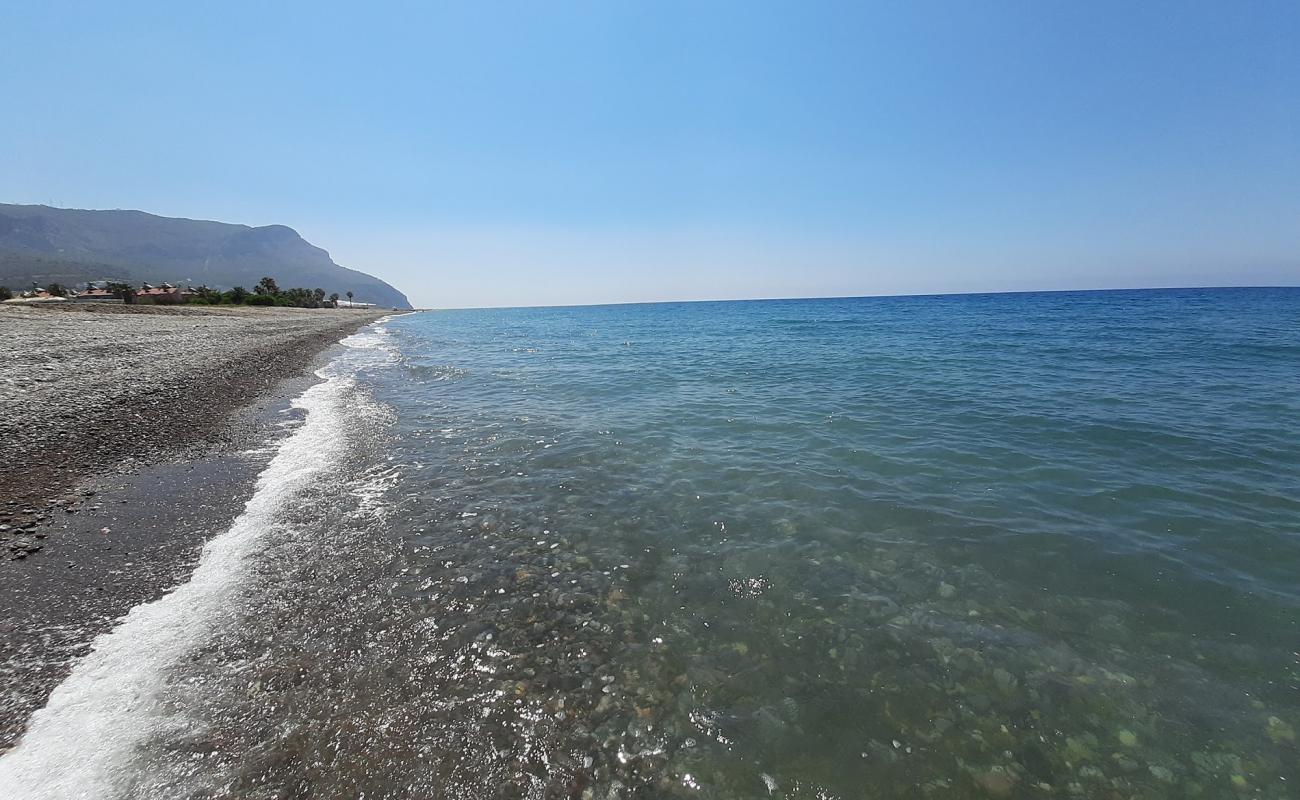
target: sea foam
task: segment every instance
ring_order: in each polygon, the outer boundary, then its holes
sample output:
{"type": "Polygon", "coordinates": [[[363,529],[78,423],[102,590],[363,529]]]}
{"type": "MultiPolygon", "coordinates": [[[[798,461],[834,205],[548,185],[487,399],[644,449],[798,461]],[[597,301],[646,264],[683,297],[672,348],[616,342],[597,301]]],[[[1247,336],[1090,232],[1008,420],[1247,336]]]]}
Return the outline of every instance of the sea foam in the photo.
{"type": "MultiPolygon", "coordinates": [[[[51,694],[46,706],[34,713],[18,746],[0,758],[0,795],[8,800],[32,800],[113,797],[129,782],[132,757],[136,747],[168,721],[160,696],[169,668],[205,641],[238,606],[233,601],[249,568],[249,558],[275,524],[278,512],[300,491],[327,472],[348,448],[347,439],[337,434],[344,426],[352,380],[336,363],[318,373],[323,379],[292,402],[307,413],[302,426],[282,442],[257,481],[255,492],[230,528],[207,543],[190,580],[157,600],[134,607],[113,630],[96,638],[89,653],[51,694]]],[[[374,333],[343,341],[350,348],[368,349],[376,344],[374,333]]]]}

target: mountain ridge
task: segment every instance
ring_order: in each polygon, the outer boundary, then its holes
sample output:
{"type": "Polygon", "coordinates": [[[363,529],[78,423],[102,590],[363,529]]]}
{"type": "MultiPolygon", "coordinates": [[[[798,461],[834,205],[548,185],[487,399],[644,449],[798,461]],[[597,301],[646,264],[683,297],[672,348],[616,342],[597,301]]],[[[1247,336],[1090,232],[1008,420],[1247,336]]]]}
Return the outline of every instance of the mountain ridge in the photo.
{"type": "Polygon", "coordinates": [[[43,205],[0,204],[0,284],[14,289],[55,282],[69,284],[101,279],[202,284],[226,289],[238,285],[253,287],[263,276],[272,276],[281,286],[300,286],[345,294],[352,290],[356,301],[407,309],[411,303],[401,291],[377,277],[335,263],[327,251],[307,241],[291,227],[277,224],[262,226],[162,216],[131,209],[96,210],[59,208],[43,205]]]}

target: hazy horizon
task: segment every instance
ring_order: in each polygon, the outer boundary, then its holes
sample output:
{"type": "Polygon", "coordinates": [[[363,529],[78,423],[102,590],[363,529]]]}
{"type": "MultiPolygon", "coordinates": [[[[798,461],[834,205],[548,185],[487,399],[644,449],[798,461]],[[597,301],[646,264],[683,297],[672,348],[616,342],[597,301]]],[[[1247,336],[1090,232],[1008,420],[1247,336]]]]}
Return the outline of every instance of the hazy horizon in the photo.
{"type": "Polygon", "coordinates": [[[1243,285],[1210,285],[1130,286],[1065,289],[1019,289],[995,291],[965,291],[920,293],[751,297],[726,297],[687,299],[639,300],[609,302],[482,306],[416,306],[416,311],[465,311],[488,310],[584,308],[645,305],[782,302],[949,297],[992,296],[1026,294],[1068,294],[1150,292],[1260,290],[1300,290],[1300,284],[1247,284],[1243,285]]]}
{"type": "Polygon", "coordinates": [[[146,3],[104,9],[53,3],[13,10],[0,37],[0,65],[17,123],[0,128],[0,149],[19,156],[0,165],[0,199],[65,207],[137,209],[160,215],[292,227],[340,263],[392,282],[418,306],[445,308],[1123,288],[1300,285],[1300,67],[1300,10],[1288,3],[1201,3],[1065,6],[825,3],[802,8],[740,4],[572,5],[557,9],[402,5],[359,12],[341,6],[297,4],[189,9],[146,3]]]}

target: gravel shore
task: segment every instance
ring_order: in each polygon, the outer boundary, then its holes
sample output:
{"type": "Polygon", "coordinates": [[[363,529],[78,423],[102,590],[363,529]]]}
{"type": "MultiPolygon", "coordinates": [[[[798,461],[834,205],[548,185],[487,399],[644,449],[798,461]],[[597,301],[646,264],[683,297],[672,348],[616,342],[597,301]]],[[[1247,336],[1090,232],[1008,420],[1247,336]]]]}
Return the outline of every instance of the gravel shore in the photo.
{"type": "Polygon", "coordinates": [[[275,439],[290,399],[314,380],[308,373],[332,344],[386,312],[335,310],[90,306],[0,307],[0,569],[0,697],[0,754],[16,741],[26,722],[93,640],[133,606],[153,599],[187,578],[203,541],[228,526],[252,491],[252,481],[267,456],[252,449],[275,439]]]}
{"type": "Polygon", "coordinates": [[[318,352],[384,312],[322,309],[61,305],[38,307],[0,306],[0,488],[0,540],[0,553],[9,558],[23,558],[43,545],[20,532],[46,521],[66,491],[88,476],[148,462],[223,439],[228,412],[267,390],[283,378],[302,372],[318,352]]]}

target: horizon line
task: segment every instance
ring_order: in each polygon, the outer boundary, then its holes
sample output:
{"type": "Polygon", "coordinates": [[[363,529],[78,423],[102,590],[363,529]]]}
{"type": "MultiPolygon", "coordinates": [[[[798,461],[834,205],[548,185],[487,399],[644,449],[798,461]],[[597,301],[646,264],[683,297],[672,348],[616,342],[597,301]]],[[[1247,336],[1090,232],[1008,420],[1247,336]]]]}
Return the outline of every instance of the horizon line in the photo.
{"type": "Polygon", "coordinates": [[[1071,294],[1117,292],[1149,292],[1166,291],[1300,289],[1300,284],[1245,284],[1247,285],[1150,286],[1062,289],[1030,289],[1024,290],[924,292],[889,294],[823,295],[777,297],[688,299],[682,300],[659,300],[527,305],[416,307],[413,311],[448,311],[588,308],[646,305],[803,301],[814,300],[836,300],[986,296],[1033,294],[1071,294]]]}

